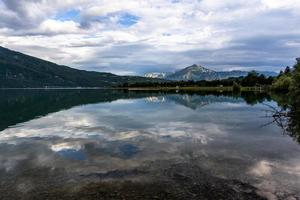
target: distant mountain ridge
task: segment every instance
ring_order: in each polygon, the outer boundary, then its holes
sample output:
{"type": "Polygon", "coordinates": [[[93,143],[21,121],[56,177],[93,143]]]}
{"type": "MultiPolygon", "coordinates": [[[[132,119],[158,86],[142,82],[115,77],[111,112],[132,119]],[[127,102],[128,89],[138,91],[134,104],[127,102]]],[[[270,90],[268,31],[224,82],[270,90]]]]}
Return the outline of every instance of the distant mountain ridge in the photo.
{"type": "Polygon", "coordinates": [[[120,85],[124,83],[137,82],[154,82],[160,80],[134,76],[120,76],[109,73],[80,70],[57,64],[37,58],[4,48],[0,46],[0,88],[17,88],[40,87],[107,87],[120,85]]]}
{"type": "Polygon", "coordinates": [[[163,79],[169,74],[165,73],[156,72],[152,73],[146,73],[144,76],[148,78],[159,78],[163,79]]]}
{"type": "MultiPolygon", "coordinates": [[[[226,79],[231,77],[235,77],[246,76],[250,72],[246,71],[237,70],[229,71],[215,71],[204,67],[199,65],[194,64],[181,70],[179,70],[173,73],[164,73],[169,75],[160,78],[163,78],[169,80],[174,80],[179,81],[183,80],[184,81],[195,80],[193,81],[206,80],[208,81],[211,80],[226,79]]],[[[277,73],[273,72],[265,71],[257,71],[257,73],[262,74],[268,77],[269,76],[277,76],[277,73]]]]}

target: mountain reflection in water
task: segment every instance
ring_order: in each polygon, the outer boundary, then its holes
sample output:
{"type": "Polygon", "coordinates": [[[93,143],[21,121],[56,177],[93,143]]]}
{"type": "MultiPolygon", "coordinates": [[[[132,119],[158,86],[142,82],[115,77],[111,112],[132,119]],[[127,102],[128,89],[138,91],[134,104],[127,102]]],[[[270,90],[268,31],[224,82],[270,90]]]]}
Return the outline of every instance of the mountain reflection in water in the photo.
{"type": "Polygon", "coordinates": [[[212,92],[208,93],[198,92],[158,92],[111,90],[2,90],[0,96],[0,124],[0,199],[58,199],[141,199],[220,199],[299,198],[300,178],[300,146],[288,136],[283,136],[280,128],[274,124],[267,126],[260,126],[270,121],[265,116],[266,104],[274,107],[278,107],[271,95],[264,93],[243,93],[239,94],[212,92]]]}

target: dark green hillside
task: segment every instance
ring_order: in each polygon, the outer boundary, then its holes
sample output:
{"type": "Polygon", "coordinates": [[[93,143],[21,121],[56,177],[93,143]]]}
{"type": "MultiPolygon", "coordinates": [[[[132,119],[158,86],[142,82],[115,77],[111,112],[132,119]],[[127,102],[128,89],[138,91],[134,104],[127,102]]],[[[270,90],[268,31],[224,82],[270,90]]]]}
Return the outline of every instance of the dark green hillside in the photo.
{"type": "Polygon", "coordinates": [[[74,69],[66,66],[59,65],[40,59],[17,52],[1,47],[0,48],[0,88],[46,87],[105,87],[112,86],[127,82],[146,82],[150,81],[153,82],[158,80],[149,79],[143,77],[127,76],[118,76],[110,73],[94,72],[74,69]]]}

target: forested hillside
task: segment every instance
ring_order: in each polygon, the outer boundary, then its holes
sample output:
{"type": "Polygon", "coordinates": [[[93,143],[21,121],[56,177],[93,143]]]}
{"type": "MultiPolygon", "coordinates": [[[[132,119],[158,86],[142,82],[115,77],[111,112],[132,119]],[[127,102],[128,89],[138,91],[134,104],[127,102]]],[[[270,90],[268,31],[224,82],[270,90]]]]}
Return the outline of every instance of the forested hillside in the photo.
{"type": "Polygon", "coordinates": [[[135,76],[120,76],[109,73],[85,71],[83,70],[79,70],[65,66],[60,65],[30,56],[1,47],[0,48],[0,88],[13,88],[36,87],[105,87],[112,86],[127,82],[154,82],[158,80],[135,76]]]}

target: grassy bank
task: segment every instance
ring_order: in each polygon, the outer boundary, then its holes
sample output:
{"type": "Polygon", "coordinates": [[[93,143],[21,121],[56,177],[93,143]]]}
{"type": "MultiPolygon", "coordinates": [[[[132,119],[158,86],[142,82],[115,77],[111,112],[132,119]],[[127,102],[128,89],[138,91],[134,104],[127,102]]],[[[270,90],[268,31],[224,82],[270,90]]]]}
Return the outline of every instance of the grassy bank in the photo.
{"type": "MultiPolygon", "coordinates": [[[[138,90],[159,90],[163,91],[174,90],[185,90],[204,91],[232,91],[234,90],[232,86],[228,87],[211,87],[193,86],[190,86],[186,87],[120,87],[116,89],[138,90]]],[[[241,86],[240,91],[266,91],[269,89],[265,87],[242,87],[241,86]]]]}

